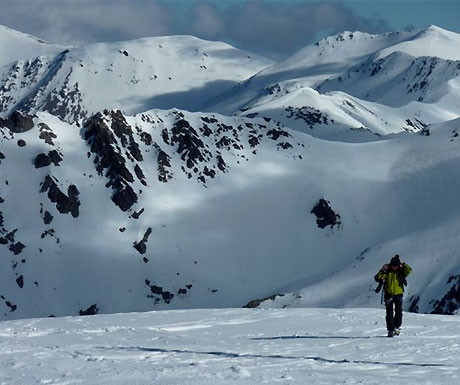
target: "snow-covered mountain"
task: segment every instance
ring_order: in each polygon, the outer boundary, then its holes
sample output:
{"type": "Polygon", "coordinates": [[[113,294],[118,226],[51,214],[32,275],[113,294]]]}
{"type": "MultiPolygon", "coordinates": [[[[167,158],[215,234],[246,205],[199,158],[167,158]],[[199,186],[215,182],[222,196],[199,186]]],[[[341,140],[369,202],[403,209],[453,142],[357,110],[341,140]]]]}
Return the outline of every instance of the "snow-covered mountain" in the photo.
{"type": "Polygon", "coordinates": [[[52,44],[35,37],[9,28],[2,25],[0,25],[0,67],[6,65],[15,61],[28,59],[43,55],[55,55],[67,48],[61,45],[52,44]]]}
{"type": "Polygon", "coordinates": [[[459,121],[432,128],[429,136],[405,134],[360,146],[321,140],[287,128],[268,118],[225,117],[220,115],[156,110],[126,117],[120,111],[106,110],[93,116],[81,129],[43,112],[29,124],[2,128],[2,149],[0,170],[2,267],[0,283],[5,318],[135,310],[219,306],[241,306],[253,299],[280,293],[294,292],[294,303],[330,306],[378,306],[380,299],[373,292],[373,274],[388,257],[397,252],[415,268],[414,278],[410,282],[407,305],[422,312],[434,311],[442,297],[448,299],[445,309],[459,307],[455,298],[448,298],[448,292],[459,285],[456,273],[460,267],[455,246],[460,223],[456,210],[460,185],[459,121]]]}
{"type": "Polygon", "coordinates": [[[419,131],[429,124],[442,122],[459,117],[460,103],[460,35],[431,26],[422,30],[413,32],[400,32],[378,35],[355,32],[345,32],[322,40],[299,51],[291,57],[264,70],[208,103],[207,110],[229,114],[258,114],[271,117],[289,126],[324,139],[344,141],[363,141],[363,135],[356,137],[356,130],[382,135],[404,131],[419,131]]]}
{"type": "Polygon", "coordinates": [[[221,43],[206,42],[190,37],[170,37],[70,48],[55,55],[27,59],[2,67],[0,78],[0,310],[1,319],[185,308],[259,306],[281,307],[294,306],[346,307],[381,306],[371,277],[396,252],[414,268],[407,291],[406,310],[452,314],[460,307],[460,263],[456,248],[460,219],[457,212],[460,177],[458,73],[456,58],[448,55],[446,47],[456,47],[457,35],[432,27],[422,31],[374,35],[347,32],[324,40],[267,69],[268,61],[221,43]],[[191,112],[179,108],[150,109],[174,105],[194,110],[213,94],[226,90],[210,112],[191,112]],[[424,52],[438,57],[415,57],[419,44],[427,45],[424,52]]]}
{"type": "Polygon", "coordinates": [[[197,110],[204,102],[271,64],[270,60],[235,48],[225,43],[205,41],[191,36],[173,36],[140,39],[134,41],[94,44],[62,50],[58,54],[35,57],[16,61],[0,68],[0,116],[4,117],[16,110],[28,113],[47,111],[68,122],[74,123],[86,118],[104,108],[120,108],[129,113],[136,113],[155,108],[184,108],[190,110],[197,110]]]}

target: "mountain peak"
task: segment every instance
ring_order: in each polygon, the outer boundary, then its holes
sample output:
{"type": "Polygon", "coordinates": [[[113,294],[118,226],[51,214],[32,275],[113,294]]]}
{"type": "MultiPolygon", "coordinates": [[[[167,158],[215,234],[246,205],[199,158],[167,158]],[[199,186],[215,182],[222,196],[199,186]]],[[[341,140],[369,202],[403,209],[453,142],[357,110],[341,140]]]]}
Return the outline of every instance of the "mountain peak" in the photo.
{"type": "Polygon", "coordinates": [[[435,25],[429,25],[423,29],[424,32],[433,33],[445,33],[450,34],[455,33],[442,28],[435,25]]]}
{"type": "Polygon", "coordinates": [[[9,39],[14,39],[29,40],[40,43],[45,44],[50,44],[50,43],[32,35],[16,30],[0,24],[0,45],[4,40],[9,39]]]}
{"type": "Polygon", "coordinates": [[[58,45],[52,44],[34,36],[18,31],[2,25],[0,25],[0,66],[19,60],[37,57],[38,56],[55,54],[65,49],[66,47],[58,45]]]}

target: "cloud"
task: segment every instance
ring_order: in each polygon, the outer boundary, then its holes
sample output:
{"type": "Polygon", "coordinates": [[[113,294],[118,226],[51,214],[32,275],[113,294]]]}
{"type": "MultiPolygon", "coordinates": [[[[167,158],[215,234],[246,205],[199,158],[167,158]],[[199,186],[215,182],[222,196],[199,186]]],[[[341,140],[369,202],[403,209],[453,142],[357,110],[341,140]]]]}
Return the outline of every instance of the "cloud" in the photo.
{"type": "Polygon", "coordinates": [[[205,39],[226,41],[236,46],[275,58],[281,58],[310,43],[326,33],[336,33],[346,30],[359,30],[369,32],[382,32],[390,29],[384,20],[376,17],[369,19],[360,16],[339,1],[318,1],[296,2],[251,0],[235,2],[227,2],[223,5],[217,1],[196,1],[118,0],[0,0],[0,24],[29,33],[52,42],[71,44],[134,39],[139,37],[182,34],[191,34],[205,39]]]}
{"type": "Polygon", "coordinates": [[[386,32],[389,28],[385,21],[378,19],[368,20],[357,15],[350,9],[346,7],[342,3],[325,1],[296,3],[267,3],[260,0],[251,0],[241,8],[237,7],[229,12],[230,16],[226,25],[226,36],[248,49],[256,49],[268,55],[287,55],[311,42],[324,33],[336,33],[346,30],[359,30],[369,32],[386,32]]]}
{"type": "Polygon", "coordinates": [[[226,29],[225,15],[221,14],[215,5],[211,3],[200,2],[191,8],[189,12],[189,25],[184,29],[190,31],[190,34],[207,39],[216,39],[216,37],[224,37],[226,29]]]}
{"type": "Polygon", "coordinates": [[[21,0],[14,1],[0,0],[0,24],[40,37],[51,42],[73,44],[132,39],[140,37],[151,36],[169,35],[174,34],[175,15],[170,8],[156,1],[132,0],[133,1],[115,0],[21,0]]]}

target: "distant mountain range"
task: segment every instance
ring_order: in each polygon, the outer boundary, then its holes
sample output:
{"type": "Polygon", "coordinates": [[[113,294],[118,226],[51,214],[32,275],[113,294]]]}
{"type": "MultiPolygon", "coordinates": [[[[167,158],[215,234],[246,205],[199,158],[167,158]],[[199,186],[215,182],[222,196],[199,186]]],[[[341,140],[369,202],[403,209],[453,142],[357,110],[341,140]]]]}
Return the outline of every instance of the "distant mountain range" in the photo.
{"type": "Polygon", "coordinates": [[[419,31],[375,35],[348,31],[322,40],[277,63],[219,42],[209,42],[188,36],[147,38],[133,41],[72,47],[54,45],[0,26],[0,319],[44,316],[107,313],[161,309],[254,306],[284,307],[289,306],[343,307],[380,306],[372,277],[396,252],[413,267],[406,296],[406,311],[454,314],[460,306],[460,260],[458,256],[460,169],[460,35],[432,26],[419,31]]]}

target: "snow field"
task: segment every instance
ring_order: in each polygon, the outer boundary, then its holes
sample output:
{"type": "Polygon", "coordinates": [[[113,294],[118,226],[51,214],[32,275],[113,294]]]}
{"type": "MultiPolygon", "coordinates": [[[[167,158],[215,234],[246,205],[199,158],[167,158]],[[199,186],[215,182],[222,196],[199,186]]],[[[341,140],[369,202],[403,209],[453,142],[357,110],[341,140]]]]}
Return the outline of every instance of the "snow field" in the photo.
{"type": "Polygon", "coordinates": [[[391,339],[385,337],[384,310],[369,309],[288,309],[280,310],[212,309],[123,314],[7,321],[0,324],[0,385],[31,384],[131,384],[253,384],[257,383],[304,384],[437,384],[458,384],[460,373],[458,354],[460,350],[460,317],[404,314],[402,335],[391,339]]]}

